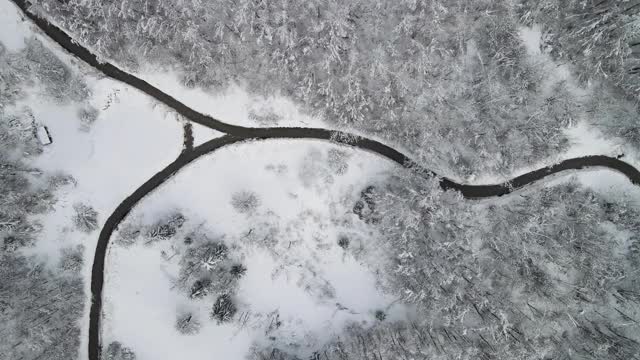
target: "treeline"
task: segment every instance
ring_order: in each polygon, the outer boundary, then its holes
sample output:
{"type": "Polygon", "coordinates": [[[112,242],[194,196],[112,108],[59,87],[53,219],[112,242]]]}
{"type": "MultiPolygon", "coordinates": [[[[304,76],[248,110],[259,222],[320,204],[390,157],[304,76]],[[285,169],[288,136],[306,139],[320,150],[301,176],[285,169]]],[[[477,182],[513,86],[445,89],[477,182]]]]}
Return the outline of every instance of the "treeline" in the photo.
{"type": "Polygon", "coordinates": [[[26,40],[25,48],[17,52],[7,51],[0,43],[0,354],[3,359],[40,359],[65,360],[77,357],[80,341],[80,321],[84,308],[84,288],[80,271],[83,265],[83,247],[63,247],[58,263],[50,263],[38,256],[26,256],[24,250],[36,245],[42,236],[40,223],[36,219],[50,211],[56,200],[56,189],[75,183],[72,178],[63,174],[47,174],[31,165],[31,158],[42,152],[42,145],[36,140],[36,132],[39,122],[27,104],[20,108],[15,107],[17,102],[27,96],[25,88],[40,90],[40,95],[49,100],[59,103],[85,100],[89,94],[86,85],[51,52],[34,38],[26,40]]]}

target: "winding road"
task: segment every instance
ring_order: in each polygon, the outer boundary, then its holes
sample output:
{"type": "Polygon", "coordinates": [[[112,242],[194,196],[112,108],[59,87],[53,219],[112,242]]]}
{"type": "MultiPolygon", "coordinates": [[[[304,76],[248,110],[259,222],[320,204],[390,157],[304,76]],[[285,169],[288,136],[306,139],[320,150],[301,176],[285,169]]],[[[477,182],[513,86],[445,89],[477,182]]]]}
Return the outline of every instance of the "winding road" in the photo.
{"type": "Polygon", "coordinates": [[[228,145],[250,141],[273,139],[316,139],[329,141],[372,152],[391,160],[426,176],[439,178],[441,189],[459,191],[465,198],[474,199],[501,196],[558,172],[589,167],[601,167],[610,169],[623,173],[634,185],[640,185],[640,171],[627,163],[615,158],[604,156],[589,156],[571,159],[524,174],[501,184],[481,185],[466,185],[438,175],[414,162],[409,157],[389,146],[374,140],[340,131],[316,128],[279,127],[261,128],[245,127],[226,123],[195,110],[143,80],[108,63],[102,62],[86,48],[76,42],[61,29],[30,11],[30,4],[24,0],[10,0],[45,34],[70,53],[109,77],[134,87],[159,101],[189,120],[227,134],[193,148],[193,138],[190,125],[185,125],[184,148],[178,158],[143,184],[132,194],[121,202],[105,223],[99,235],[92,269],[91,288],[92,301],[90,313],[88,352],[90,360],[100,360],[102,353],[101,348],[100,327],[106,251],[112,234],[125,217],[138,202],[185,166],[200,157],[228,145]]]}

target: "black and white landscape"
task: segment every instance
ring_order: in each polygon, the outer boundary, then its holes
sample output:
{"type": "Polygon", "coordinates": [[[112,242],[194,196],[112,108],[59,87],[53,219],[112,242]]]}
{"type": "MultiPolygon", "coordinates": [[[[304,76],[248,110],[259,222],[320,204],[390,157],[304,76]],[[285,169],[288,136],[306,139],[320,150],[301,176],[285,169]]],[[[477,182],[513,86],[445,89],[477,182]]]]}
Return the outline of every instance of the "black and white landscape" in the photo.
{"type": "Polygon", "coordinates": [[[324,1],[0,0],[0,359],[15,360],[154,360],[171,359],[284,360],[542,359],[640,359],[640,2],[633,0],[428,0],[324,1]]]}

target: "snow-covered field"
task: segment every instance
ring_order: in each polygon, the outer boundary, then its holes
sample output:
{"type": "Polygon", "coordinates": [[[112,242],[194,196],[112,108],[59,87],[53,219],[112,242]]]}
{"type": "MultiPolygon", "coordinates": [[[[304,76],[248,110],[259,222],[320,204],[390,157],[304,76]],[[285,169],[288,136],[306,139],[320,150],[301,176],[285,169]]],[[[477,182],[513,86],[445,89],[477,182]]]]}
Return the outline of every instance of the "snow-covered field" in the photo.
{"type": "Polygon", "coordinates": [[[127,248],[115,241],[119,235],[114,233],[105,271],[103,342],[119,341],[134,350],[139,359],[209,358],[242,359],[251,344],[278,341],[282,337],[301,346],[319,344],[330,334],[338,333],[348,321],[373,323],[375,310],[386,310],[391,318],[405,317],[407,310],[377,288],[376,277],[366,265],[376,255],[367,240],[375,236],[374,231],[351,211],[363,188],[376,183],[397,167],[370,154],[314,141],[279,141],[234,145],[202,158],[186,168],[143,201],[126,219],[124,227],[128,224],[151,224],[168,212],[178,211],[187,219],[184,228],[201,228],[213,238],[222,238],[248,269],[239,282],[237,291],[238,313],[233,323],[218,325],[208,317],[216,296],[194,300],[176,288],[180,254],[188,247],[183,244],[184,234],[145,246],[141,240],[127,248]],[[199,333],[192,335],[180,334],[175,328],[176,315],[186,311],[193,312],[203,325],[199,333]],[[239,213],[231,204],[233,195],[243,191],[256,193],[258,207],[250,213],[239,213]],[[282,325],[277,329],[277,340],[267,340],[265,333],[275,311],[282,325]],[[338,246],[338,237],[347,235],[352,240],[348,251],[338,246]]]}

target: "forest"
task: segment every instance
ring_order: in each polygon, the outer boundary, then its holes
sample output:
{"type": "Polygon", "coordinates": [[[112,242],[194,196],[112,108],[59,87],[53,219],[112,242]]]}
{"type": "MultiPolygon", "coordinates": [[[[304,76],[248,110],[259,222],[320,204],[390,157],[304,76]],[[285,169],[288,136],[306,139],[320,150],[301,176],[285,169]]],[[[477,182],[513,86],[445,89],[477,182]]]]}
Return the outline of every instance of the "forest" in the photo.
{"type": "MultiPolygon", "coordinates": [[[[379,228],[384,236],[376,243],[388,256],[380,266],[381,286],[417,308],[415,318],[409,322],[391,322],[376,314],[377,322],[372,326],[350,325],[331,342],[315,350],[311,359],[560,359],[632,359],[640,356],[640,283],[635,275],[640,259],[640,214],[635,203],[612,200],[581,186],[576,180],[515,195],[511,198],[491,203],[469,203],[453,192],[442,192],[434,181],[403,174],[390,181],[386,187],[376,189],[369,197],[375,202],[379,228]]],[[[267,347],[256,346],[249,359],[306,359],[284,345],[267,347]]]]}
{"type": "MultiPolygon", "coordinates": [[[[36,246],[41,238],[42,226],[37,219],[38,215],[47,214],[58,200],[56,194],[57,190],[74,186],[74,179],[66,175],[46,173],[30,165],[32,159],[42,153],[42,147],[35,135],[38,124],[29,106],[15,106],[27,95],[25,89],[34,88],[37,84],[51,101],[62,104],[85,98],[87,94],[86,86],[49,50],[37,40],[32,38],[26,42],[25,48],[17,52],[7,51],[0,43],[0,243],[0,352],[5,359],[68,359],[78,352],[80,341],[80,320],[84,310],[85,297],[83,281],[80,274],[84,262],[83,247],[67,247],[62,249],[59,261],[53,264],[36,255],[29,255],[24,251],[36,246]]],[[[86,208],[78,208],[78,226],[96,228],[91,219],[93,214],[86,208]]]]}
{"type": "Polygon", "coordinates": [[[539,2],[503,0],[314,1],[310,2],[235,0],[209,2],[152,0],[146,1],[38,0],[35,9],[72,33],[74,37],[97,53],[133,72],[150,64],[179,71],[184,86],[205,88],[215,93],[222,91],[231,83],[239,83],[249,91],[259,94],[281,93],[297,101],[300,107],[328,122],[374,135],[408,148],[419,161],[447,176],[462,178],[484,174],[509,175],[520,166],[557,154],[568,146],[563,130],[582,120],[637,147],[640,141],[637,123],[638,77],[639,8],[633,0],[548,0],[539,2]],[[536,44],[523,43],[522,32],[527,26],[540,28],[536,44]]]}

